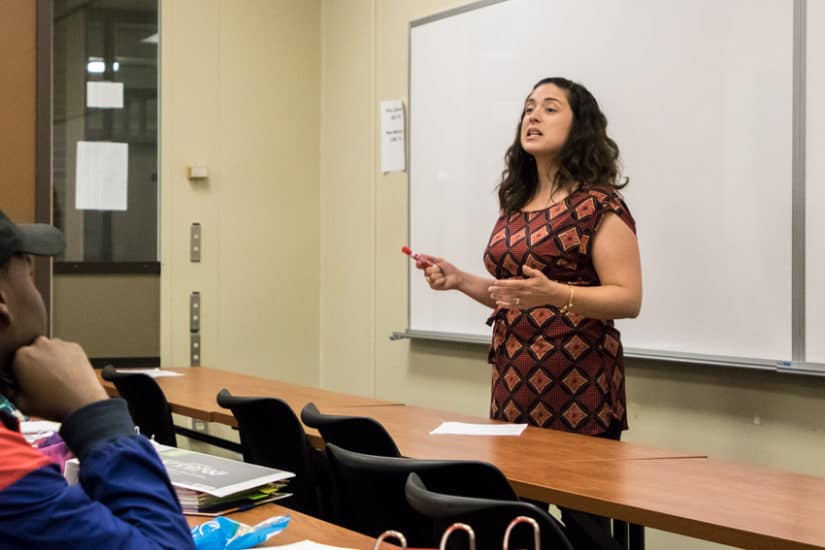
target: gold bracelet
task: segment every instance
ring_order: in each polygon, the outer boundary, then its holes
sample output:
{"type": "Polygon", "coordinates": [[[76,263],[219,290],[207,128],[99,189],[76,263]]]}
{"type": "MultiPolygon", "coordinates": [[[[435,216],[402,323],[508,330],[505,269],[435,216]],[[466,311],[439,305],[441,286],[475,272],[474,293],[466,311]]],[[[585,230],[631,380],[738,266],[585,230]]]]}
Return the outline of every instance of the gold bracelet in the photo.
{"type": "Polygon", "coordinates": [[[559,308],[559,312],[562,314],[566,314],[572,311],[573,305],[573,296],[574,292],[573,287],[569,282],[567,283],[569,290],[569,295],[567,304],[559,308]]]}

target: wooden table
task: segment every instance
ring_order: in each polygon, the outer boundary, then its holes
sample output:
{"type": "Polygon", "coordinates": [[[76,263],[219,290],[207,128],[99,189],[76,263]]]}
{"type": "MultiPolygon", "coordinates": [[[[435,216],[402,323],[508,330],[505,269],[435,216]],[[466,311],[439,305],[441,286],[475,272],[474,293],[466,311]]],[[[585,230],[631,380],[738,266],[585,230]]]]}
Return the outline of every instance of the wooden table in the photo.
{"type": "Polygon", "coordinates": [[[581,469],[581,463],[564,463],[553,466],[553,475],[544,479],[544,495],[558,504],[614,517],[663,530],[748,549],[781,549],[786,550],[825,548],[825,478],[755,467],[712,459],[673,459],[667,460],[604,462],[591,464],[589,469],[581,469]]]}
{"type": "MultiPolygon", "coordinates": [[[[369,416],[381,422],[392,435],[404,455],[417,458],[475,459],[490,462],[500,467],[519,495],[671,532],[750,549],[825,549],[825,479],[708,459],[699,455],[528,427],[520,437],[430,436],[429,432],[445,420],[493,424],[492,420],[413,406],[407,406],[267,380],[206,367],[179,369],[188,376],[157,379],[176,413],[233,425],[231,414],[218,407],[213,397],[222,386],[239,395],[274,395],[286,400],[297,413],[308,401],[314,401],[322,413],[369,416]]],[[[365,545],[321,539],[321,532],[309,527],[309,536],[296,534],[297,538],[360,548],[371,548],[371,541],[365,545]]],[[[254,523],[275,513],[263,508],[241,514],[245,523],[254,523]]]]}
{"type": "Polygon", "coordinates": [[[564,506],[688,536],[751,549],[796,549],[825,548],[825,478],[809,476],[709,459],[700,455],[537,428],[528,426],[520,437],[487,437],[428,434],[444,421],[492,424],[492,420],[414,406],[396,407],[379,407],[368,408],[336,407],[321,408],[322,413],[369,416],[381,422],[392,435],[403,455],[417,458],[481,460],[495,464],[505,475],[520,496],[564,506]]]}
{"type": "MultiPolygon", "coordinates": [[[[340,415],[368,416],[380,422],[392,436],[404,456],[429,459],[457,459],[486,461],[497,465],[514,484],[521,485],[519,493],[529,497],[534,492],[528,483],[520,483],[524,468],[523,464],[528,457],[534,456],[544,464],[542,468],[550,476],[553,469],[547,466],[560,462],[638,460],[706,457],[701,454],[663,449],[632,443],[621,442],[529,426],[519,437],[502,436],[486,437],[463,435],[428,435],[443,422],[452,421],[480,424],[503,424],[503,422],[462,414],[409,405],[403,407],[393,406],[375,406],[368,409],[352,407],[325,407],[319,403],[319,412],[340,415]]],[[[530,472],[530,480],[537,475],[530,472]]]]}
{"type": "MultiPolygon", "coordinates": [[[[314,402],[320,406],[341,407],[392,406],[399,403],[346,394],[284,382],[208,367],[190,367],[186,368],[163,368],[163,370],[181,373],[183,376],[155,378],[175,413],[203,420],[236,426],[235,420],[230,410],[218,406],[216,399],[217,394],[222,388],[226,388],[235,396],[250,396],[276,397],[285,401],[297,414],[309,402],[314,402]]],[[[99,370],[97,375],[107,393],[115,397],[117,393],[113,383],[103,380],[99,370]]]]}
{"type": "MultiPolygon", "coordinates": [[[[329,545],[362,550],[373,550],[375,539],[327,522],[275,504],[265,504],[244,512],[228,514],[227,517],[245,524],[253,525],[273,516],[289,514],[291,519],[289,524],[285,530],[269,539],[263,546],[275,546],[307,540],[329,545]]],[[[188,515],[187,521],[191,527],[207,521],[208,517],[188,515]]],[[[382,544],[381,549],[386,550],[399,550],[396,546],[389,544],[382,544]]]]}

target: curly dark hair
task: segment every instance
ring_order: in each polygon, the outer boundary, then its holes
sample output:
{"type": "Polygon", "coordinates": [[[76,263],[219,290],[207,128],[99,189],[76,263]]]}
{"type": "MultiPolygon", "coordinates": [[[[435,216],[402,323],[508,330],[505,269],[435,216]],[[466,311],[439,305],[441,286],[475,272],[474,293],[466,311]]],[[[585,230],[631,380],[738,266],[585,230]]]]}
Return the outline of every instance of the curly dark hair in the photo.
{"type": "MultiPolygon", "coordinates": [[[[573,120],[568,138],[558,155],[558,170],[554,182],[557,187],[596,188],[613,191],[627,186],[628,178],[620,179],[619,147],[606,133],[607,120],[594,97],[584,86],[561,77],[550,77],[538,81],[531,91],[545,84],[552,84],[564,90],[573,113],[573,120]]],[[[534,196],[538,189],[537,166],[532,156],[524,150],[521,144],[521,127],[524,114],[522,110],[514,141],[505,154],[505,168],[502,173],[498,191],[500,206],[506,212],[517,212],[534,196]]]]}

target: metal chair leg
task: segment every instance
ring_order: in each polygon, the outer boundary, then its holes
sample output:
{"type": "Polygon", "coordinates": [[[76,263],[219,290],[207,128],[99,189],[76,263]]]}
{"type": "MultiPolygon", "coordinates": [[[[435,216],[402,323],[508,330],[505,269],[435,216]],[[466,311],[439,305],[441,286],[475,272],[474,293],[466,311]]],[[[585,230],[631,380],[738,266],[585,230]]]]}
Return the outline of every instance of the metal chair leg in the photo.
{"type": "Polygon", "coordinates": [[[613,519],[613,540],[619,544],[623,549],[629,549],[629,534],[628,523],[624,521],[613,519]]]}

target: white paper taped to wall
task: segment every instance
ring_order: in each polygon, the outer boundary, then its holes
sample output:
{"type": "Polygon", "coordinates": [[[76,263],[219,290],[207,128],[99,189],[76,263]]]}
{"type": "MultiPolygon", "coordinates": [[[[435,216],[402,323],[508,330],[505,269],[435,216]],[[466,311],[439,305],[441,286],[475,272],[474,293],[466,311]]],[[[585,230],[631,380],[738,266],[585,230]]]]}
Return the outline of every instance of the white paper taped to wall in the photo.
{"type": "Polygon", "coordinates": [[[79,210],[114,210],[123,211],[127,210],[128,155],[128,144],[113,142],[89,142],[79,141],[77,145],[76,180],[76,193],[75,208],[79,210]]]}
{"type": "Polygon", "coordinates": [[[404,107],[401,100],[389,100],[380,102],[381,120],[381,172],[401,171],[405,170],[405,130],[404,107]]]}
{"type": "Polygon", "coordinates": [[[87,81],[86,99],[87,107],[94,108],[122,109],[124,104],[124,86],[122,82],[92,81],[87,81]]]}

